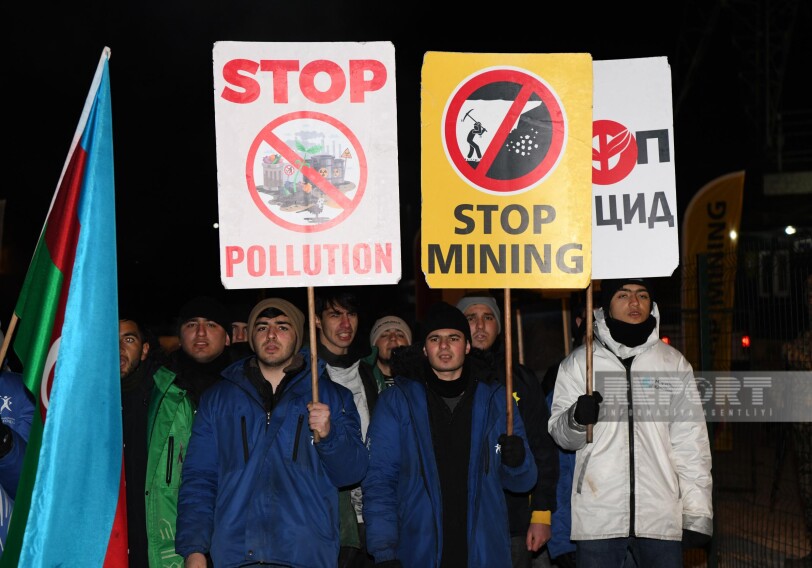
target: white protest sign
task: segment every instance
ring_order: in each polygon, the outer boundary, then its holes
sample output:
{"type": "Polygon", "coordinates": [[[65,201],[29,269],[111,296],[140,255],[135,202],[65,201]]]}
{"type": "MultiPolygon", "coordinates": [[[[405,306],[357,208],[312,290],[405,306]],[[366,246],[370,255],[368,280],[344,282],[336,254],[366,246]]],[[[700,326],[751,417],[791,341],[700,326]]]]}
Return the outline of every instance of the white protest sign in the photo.
{"type": "Polygon", "coordinates": [[[216,42],[213,50],[214,92],[217,157],[221,280],[226,288],[265,288],[398,283],[401,272],[394,46],[390,42],[282,43],[216,42]]]}
{"type": "Polygon", "coordinates": [[[593,177],[592,278],[596,280],[609,278],[670,276],[679,264],[679,252],[670,65],[665,57],[593,61],[594,93],[592,155],[593,177]]]}

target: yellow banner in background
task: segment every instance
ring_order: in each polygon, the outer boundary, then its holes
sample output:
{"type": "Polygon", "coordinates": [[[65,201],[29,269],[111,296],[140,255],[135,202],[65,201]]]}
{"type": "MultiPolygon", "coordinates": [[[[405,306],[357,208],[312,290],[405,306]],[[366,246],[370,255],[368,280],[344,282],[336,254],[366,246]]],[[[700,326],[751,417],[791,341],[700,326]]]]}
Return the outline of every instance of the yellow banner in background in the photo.
{"type": "Polygon", "coordinates": [[[423,61],[421,112],[422,134],[422,200],[421,267],[430,288],[533,288],[582,289],[589,285],[591,272],[592,123],[592,60],[590,54],[485,54],[428,52],[423,61]]]}
{"type": "Polygon", "coordinates": [[[683,271],[682,293],[684,348],[683,352],[696,370],[726,370],[730,368],[732,352],[732,332],[735,285],[737,265],[737,237],[740,228],[745,171],[738,171],[716,178],[698,191],[687,207],[683,223],[682,263],[683,271]],[[710,360],[702,360],[702,340],[710,342],[710,360]],[[706,316],[708,324],[701,325],[706,316]]]}

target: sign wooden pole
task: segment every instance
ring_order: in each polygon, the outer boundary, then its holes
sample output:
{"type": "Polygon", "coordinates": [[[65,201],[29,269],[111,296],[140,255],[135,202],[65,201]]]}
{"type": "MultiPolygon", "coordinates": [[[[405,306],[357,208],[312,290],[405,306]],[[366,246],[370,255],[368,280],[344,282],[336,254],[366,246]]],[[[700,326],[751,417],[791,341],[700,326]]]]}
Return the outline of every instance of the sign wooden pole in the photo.
{"type": "MultiPolygon", "coordinates": [[[[591,280],[587,289],[586,304],[586,394],[591,395],[593,392],[593,355],[592,351],[593,337],[593,302],[592,293],[593,285],[591,280]]],[[[593,431],[592,424],[587,425],[586,438],[587,443],[591,443],[593,431]]]]}
{"type": "MultiPolygon", "coordinates": [[[[311,366],[312,402],[319,402],[318,381],[318,357],[317,353],[318,347],[315,323],[315,300],[314,287],[308,286],[307,290],[308,300],[308,310],[309,332],[311,366]]],[[[317,444],[320,440],[320,435],[315,431],[313,431],[314,441],[317,444]]]]}
{"type": "Polygon", "coordinates": [[[503,312],[505,315],[505,352],[506,378],[505,382],[506,392],[507,420],[506,431],[508,436],[513,434],[513,401],[512,394],[513,390],[512,385],[512,316],[510,292],[510,288],[504,288],[504,301],[503,312]]]}

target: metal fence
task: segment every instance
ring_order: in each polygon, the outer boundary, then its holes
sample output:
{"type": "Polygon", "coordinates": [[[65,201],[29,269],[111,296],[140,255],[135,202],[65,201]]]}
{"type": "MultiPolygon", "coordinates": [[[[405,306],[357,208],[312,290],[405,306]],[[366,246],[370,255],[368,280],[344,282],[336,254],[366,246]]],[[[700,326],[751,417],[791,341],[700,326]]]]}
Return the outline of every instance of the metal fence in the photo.
{"type": "MultiPolygon", "coordinates": [[[[804,520],[804,504],[799,483],[799,447],[793,434],[794,424],[782,422],[709,423],[713,450],[715,536],[710,549],[685,552],[684,565],[688,567],[760,568],[790,566],[812,566],[812,562],[793,564],[793,560],[809,555],[812,551],[810,536],[812,529],[804,520]]],[[[812,317],[812,238],[779,239],[754,237],[740,243],[737,257],[722,259],[726,266],[735,265],[735,271],[718,271],[715,276],[726,273],[734,280],[715,283],[736,294],[732,307],[725,308],[720,302],[682,314],[683,321],[692,321],[697,325],[685,326],[676,337],[675,348],[699,345],[700,368],[711,370],[745,370],[784,371],[789,368],[787,349],[793,343],[809,350],[809,331],[812,317]],[[702,337],[703,326],[712,333],[702,337]],[[714,309],[730,312],[712,314],[714,309]]],[[[696,266],[683,266],[683,294],[707,295],[707,283],[715,275],[701,272],[715,269],[698,259],[696,266]]]]}

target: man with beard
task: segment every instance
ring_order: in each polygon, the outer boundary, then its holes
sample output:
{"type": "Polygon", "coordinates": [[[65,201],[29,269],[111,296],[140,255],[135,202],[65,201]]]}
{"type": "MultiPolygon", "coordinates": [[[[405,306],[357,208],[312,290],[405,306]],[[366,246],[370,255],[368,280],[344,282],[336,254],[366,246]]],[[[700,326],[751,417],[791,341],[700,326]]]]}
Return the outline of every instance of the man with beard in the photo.
{"type": "MultiPolygon", "coordinates": [[[[551,537],[551,515],[556,505],[556,487],[558,475],[558,450],[546,427],[551,414],[544,399],[540,382],[533,371],[516,361],[512,361],[512,382],[513,394],[526,429],[528,442],[534,457],[539,476],[532,492],[521,494],[510,492],[506,494],[510,527],[513,568],[530,568],[533,554],[538,553],[551,537]]],[[[483,359],[492,374],[503,385],[507,385],[504,340],[501,334],[502,327],[501,312],[494,297],[485,292],[472,292],[460,299],[457,305],[469,322],[473,347],[482,350],[483,359]]]]}
{"type": "Polygon", "coordinates": [[[659,314],[648,279],[628,278],[601,281],[601,307],[595,311],[593,354],[595,391],[586,394],[586,344],[577,348],[561,362],[555,385],[549,431],[563,449],[577,451],[571,498],[571,538],[576,544],[576,561],[578,568],[610,568],[623,566],[629,549],[637,565],[663,568],[682,568],[683,562],[682,547],[704,546],[713,534],[711,455],[707,429],[692,367],[682,354],[659,339],[659,314]],[[611,385],[607,411],[600,415],[602,381],[611,385]],[[587,425],[594,425],[592,443],[587,443],[587,425]]]}
{"type": "Polygon", "coordinates": [[[313,403],[311,352],[302,346],[304,329],[302,312],[285,299],[273,298],[260,301],[249,314],[249,345],[256,355],[236,362],[223,371],[223,379],[204,393],[195,420],[184,468],[179,500],[176,551],[185,558],[186,568],[205,568],[208,553],[216,566],[270,565],[275,566],[334,566],[339,552],[338,488],[359,482],[366,472],[368,455],[361,438],[359,417],[350,392],[327,378],[322,361],[318,361],[318,401],[313,403]],[[318,434],[318,443],[309,431],[318,434]]]}
{"type": "Polygon", "coordinates": [[[124,457],[127,509],[128,558],[130,566],[148,566],[145,500],[144,496],[146,478],[148,405],[153,383],[152,375],[158,366],[162,351],[158,342],[145,328],[136,321],[125,317],[119,320],[120,371],[124,457]]]}

